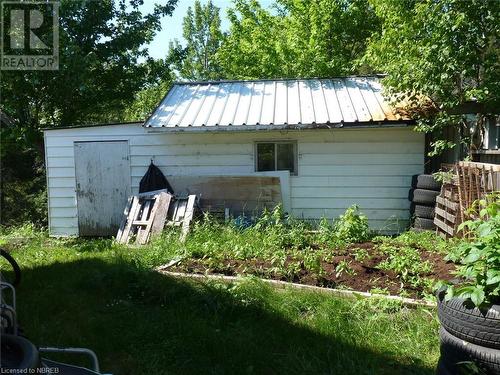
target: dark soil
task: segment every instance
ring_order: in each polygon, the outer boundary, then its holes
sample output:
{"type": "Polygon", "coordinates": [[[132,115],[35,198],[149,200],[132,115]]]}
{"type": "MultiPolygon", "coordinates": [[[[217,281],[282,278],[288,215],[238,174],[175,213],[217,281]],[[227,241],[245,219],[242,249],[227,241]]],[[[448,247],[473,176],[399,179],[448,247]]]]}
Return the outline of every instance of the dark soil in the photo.
{"type": "MultiPolygon", "coordinates": [[[[325,271],[320,274],[306,269],[303,261],[288,258],[285,262],[285,267],[275,267],[271,262],[260,259],[247,259],[243,260],[231,259],[224,259],[213,265],[206,259],[185,259],[168,270],[175,272],[183,272],[201,274],[221,274],[229,276],[244,275],[254,275],[265,278],[318,286],[334,288],[342,288],[365,292],[369,292],[375,289],[381,289],[392,295],[400,294],[402,289],[410,296],[416,298],[421,297],[423,290],[419,288],[413,288],[408,285],[403,285],[399,277],[394,271],[379,269],[379,264],[387,258],[383,255],[376,251],[375,245],[371,242],[355,244],[340,253],[336,250],[336,255],[327,260],[321,261],[321,268],[325,271]],[[368,252],[369,258],[362,261],[356,260],[354,256],[354,250],[362,248],[368,252]],[[343,272],[337,277],[336,266],[343,261],[349,262],[349,272],[343,272]],[[295,262],[295,267],[292,272],[286,272],[287,267],[292,266],[295,262]]],[[[454,276],[451,272],[455,270],[455,265],[444,260],[442,255],[421,249],[421,256],[422,262],[427,261],[433,266],[432,271],[427,274],[421,274],[418,276],[437,280],[451,280],[454,276]]]]}

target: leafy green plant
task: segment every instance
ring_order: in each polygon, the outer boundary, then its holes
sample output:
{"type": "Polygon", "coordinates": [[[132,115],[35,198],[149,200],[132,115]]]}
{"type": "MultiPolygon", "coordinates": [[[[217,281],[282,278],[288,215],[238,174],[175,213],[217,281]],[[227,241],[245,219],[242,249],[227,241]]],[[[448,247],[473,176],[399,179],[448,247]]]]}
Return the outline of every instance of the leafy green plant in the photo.
{"type": "Polygon", "coordinates": [[[349,243],[357,243],[369,240],[371,236],[371,233],[369,229],[368,220],[366,216],[359,212],[359,206],[353,205],[346,210],[344,214],[340,215],[338,219],[334,222],[333,229],[337,238],[349,243]]]}
{"type": "Polygon", "coordinates": [[[356,261],[363,262],[371,258],[367,250],[366,249],[358,248],[354,248],[356,249],[352,249],[353,254],[356,261]]]}
{"type": "Polygon", "coordinates": [[[447,285],[446,300],[448,300],[455,296],[470,300],[477,306],[485,305],[498,302],[500,298],[500,193],[494,193],[476,202],[473,209],[478,216],[477,220],[469,220],[459,225],[459,229],[472,238],[463,242],[447,255],[446,259],[460,264],[457,271],[457,275],[463,278],[463,282],[458,285],[447,285]]]}
{"type": "Polygon", "coordinates": [[[337,264],[335,268],[336,274],[335,273],[336,279],[340,277],[345,273],[349,275],[356,275],[356,274],[355,270],[351,268],[351,265],[352,261],[342,260],[337,264]]]}

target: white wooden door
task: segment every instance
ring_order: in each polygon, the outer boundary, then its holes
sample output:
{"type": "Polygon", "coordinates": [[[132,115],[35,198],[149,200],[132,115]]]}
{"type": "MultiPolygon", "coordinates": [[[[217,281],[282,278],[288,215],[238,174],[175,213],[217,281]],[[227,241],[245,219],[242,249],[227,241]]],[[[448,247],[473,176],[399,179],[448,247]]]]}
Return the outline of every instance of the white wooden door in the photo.
{"type": "Polygon", "coordinates": [[[128,141],[105,141],[101,142],[74,142],[74,148],[77,200],[79,236],[105,236],[116,235],[122,216],[125,205],[130,194],[130,175],[128,141]]]}

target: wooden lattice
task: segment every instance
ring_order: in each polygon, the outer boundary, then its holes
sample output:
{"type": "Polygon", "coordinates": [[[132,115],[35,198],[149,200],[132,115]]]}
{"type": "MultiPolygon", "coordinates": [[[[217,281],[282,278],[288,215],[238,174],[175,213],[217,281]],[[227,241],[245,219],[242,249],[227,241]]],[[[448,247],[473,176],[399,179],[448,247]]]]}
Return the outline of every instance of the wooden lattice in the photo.
{"type": "Polygon", "coordinates": [[[458,232],[458,227],[462,222],[475,218],[474,211],[470,209],[475,201],[484,197],[489,194],[500,190],[500,165],[461,161],[454,165],[451,169],[453,172],[453,177],[450,182],[443,184],[440,195],[436,198],[436,206],[434,222],[437,229],[437,233],[446,238],[457,236],[462,234],[458,232]]]}

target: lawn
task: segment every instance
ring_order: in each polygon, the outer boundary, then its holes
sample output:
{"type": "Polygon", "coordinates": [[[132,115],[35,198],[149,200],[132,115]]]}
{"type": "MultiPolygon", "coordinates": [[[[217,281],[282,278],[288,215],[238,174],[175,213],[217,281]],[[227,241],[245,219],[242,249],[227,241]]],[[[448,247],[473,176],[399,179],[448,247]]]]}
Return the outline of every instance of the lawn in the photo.
{"type": "MultiPolygon", "coordinates": [[[[177,254],[165,242],[165,237],[144,248],[128,248],[114,244],[111,240],[49,239],[46,234],[26,227],[0,235],[0,245],[8,249],[21,265],[24,276],[18,290],[18,312],[25,334],[38,345],[91,347],[99,356],[102,370],[116,374],[305,374],[433,374],[439,353],[436,312],[429,308],[407,308],[396,303],[382,300],[344,299],[321,294],[291,289],[275,290],[255,278],[250,277],[235,283],[183,280],[161,275],[151,270],[151,266],[163,263],[177,254]]],[[[197,235],[196,230],[185,245],[189,249],[197,235]]],[[[198,242],[201,249],[207,242],[198,242]]]]}

